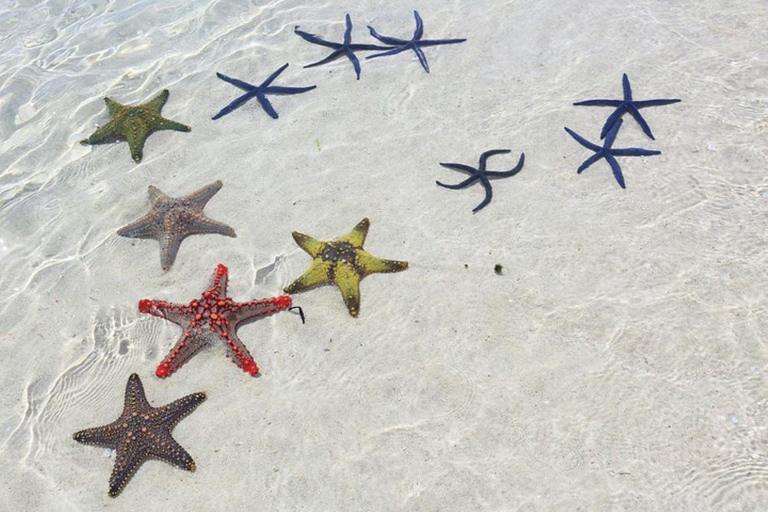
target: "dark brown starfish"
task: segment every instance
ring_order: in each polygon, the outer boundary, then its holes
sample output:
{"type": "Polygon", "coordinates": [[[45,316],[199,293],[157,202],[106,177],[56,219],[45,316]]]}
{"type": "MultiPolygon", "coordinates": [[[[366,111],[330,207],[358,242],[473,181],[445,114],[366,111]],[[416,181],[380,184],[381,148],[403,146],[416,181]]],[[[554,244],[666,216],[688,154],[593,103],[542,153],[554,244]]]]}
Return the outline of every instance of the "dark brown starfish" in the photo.
{"type": "Polygon", "coordinates": [[[156,458],[185,470],[194,471],[196,467],[193,458],[171,437],[171,431],[178,422],[197,408],[206,398],[206,394],[202,392],[188,395],[162,407],[152,407],[147,401],[141,380],[135,372],[129,377],[125,392],[124,409],[120,417],[110,424],[80,431],[73,434],[73,439],[81,443],[98,445],[116,450],[116,459],[109,486],[109,496],[116,497],[121,491],[141,464],[149,458],[156,458]]]}
{"type": "Polygon", "coordinates": [[[118,230],[117,235],[134,238],[152,238],[158,240],[161,246],[161,263],[163,270],[168,270],[174,262],[181,243],[188,235],[212,233],[235,237],[236,235],[233,229],[227,225],[213,220],[205,216],[203,210],[208,201],[219,191],[223,183],[219,180],[186,196],[178,198],[171,198],[153,186],[149,186],[149,197],[152,204],[151,211],[136,221],[118,230]]]}

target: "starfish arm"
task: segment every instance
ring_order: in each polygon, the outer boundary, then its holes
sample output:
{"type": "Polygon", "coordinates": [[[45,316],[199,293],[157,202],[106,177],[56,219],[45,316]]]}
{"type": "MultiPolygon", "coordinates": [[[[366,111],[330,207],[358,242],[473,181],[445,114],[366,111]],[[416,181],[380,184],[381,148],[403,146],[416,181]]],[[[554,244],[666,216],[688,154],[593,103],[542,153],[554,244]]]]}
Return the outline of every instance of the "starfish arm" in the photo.
{"type": "Polygon", "coordinates": [[[258,88],[253,85],[238,79],[232,78],[228,76],[218,72],[216,74],[217,77],[226,82],[247,92],[251,92],[258,88]]]}
{"type": "Polygon", "coordinates": [[[324,244],[323,242],[315,239],[307,235],[295,231],[292,232],[292,236],[299,247],[306,251],[311,256],[315,258],[322,252],[324,244]]]}
{"type": "Polygon", "coordinates": [[[599,99],[594,99],[592,100],[587,100],[573,103],[574,106],[608,106],[617,107],[623,104],[623,100],[599,99]]]}
{"type": "Polygon", "coordinates": [[[612,127],[605,133],[604,137],[603,150],[609,150],[612,146],[623,123],[623,121],[619,116],[613,123],[612,127]]]}
{"type": "Polygon", "coordinates": [[[615,178],[621,188],[626,189],[623,174],[619,164],[612,154],[608,153],[605,156],[613,172],[615,178]]]}
{"type": "Polygon", "coordinates": [[[602,128],[600,136],[601,139],[606,139],[609,133],[616,127],[621,125],[621,118],[627,111],[627,107],[625,103],[623,103],[611,113],[606,120],[602,128]]]}
{"type": "Polygon", "coordinates": [[[159,118],[153,131],[156,130],[171,130],[183,132],[190,132],[192,127],[174,121],[163,118],[159,118]]]}
{"type": "Polygon", "coordinates": [[[650,139],[655,140],[655,138],[652,133],[650,127],[637,109],[633,104],[630,104],[627,109],[629,113],[636,121],[640,126],[642,130],[650,139]]]}
{"type": "Polygon", "coordinates": [[[185,202],[187,202],[195,206],[201,210],[214,195],[222,188],[223,184],[222,180],[218,180],[205,186],[184,197],[185,202]]]}
{"type": "Polygon", "coordinates": [[[152,214],[147,214],[139,219],[119,229],[116,233],[120,236],[132,238],[139,238],[143,239],[150,238],[158,238],[158,234],[156,230],[156,218],[152,214]]]}
{"type": "MultiPolygon", "coordinates": [[[[155,371],[156,376],[160,378],[166,378],[175,372],[197,353],[204,348],[209,345],[211,340],[205,331],[199,332],[190,330],[185,332],[157,367],[155,371]]],[[[172,320],[169,315],[167,319],[172,320]]],[[[188,326],[183,325],[184,329],[188,326]]],[[[207,330],[207,327],[202,328],[207,330]]]]}
{"type": "Polygon", "coordinates": [[[297,94],[307,92],[313,90],[318,86],[314,85],[313,86],[299,87],[285,87],[281,86],[269,87],[264,89],[264,94],[269,94],[284,95],[297,94]]]}
{"type": "Polygon", "coordinates": [[[157,416],[159,421],[171,429],[182,419],[190,414],[202,403],[206,400],[207,396],[205,392],[199,392],[182,397],[164,406],[155,409],[154,412],[157,416]]]}
{"type": "Polygon", "coordinates": [[[191,219],[189,223],[187,234],[219,234],[231,237],[236,237],[236,234],[233,228],[221,222],[219,222],[204,216],[202,216],[191,219]]]}
{"type": "Polygon", "coordinates": [[[256,97],[263,109],[268,115],[274,119],[278,119],[279,117],[278,113],[275,110],[271,103],[263,93],[257,91],[256,97]]]}
{"type": "Polygon", "coordinates": [[[138,304],[138,308],[140,312],[165,319],[174,323],[186,329],[189,323],[194,316],[188,306],[171,303],[161,300],[141,299],[138,304]]]}
{"type": "Polygon", "coordinates": [[[364,276],[373,273],[390,273],[399,272],[408,269],[408,262],[405,261],[391,260],[379,258],[361,249],[357,251],[355,262],[355,266],[363,271],[364,276]]]}
{"type": "Polygon", "coordinates": [[[228,350],[227,353],[227,357],[237,366],[247,373],[253,376],[259,373],[259,368],[249,351],[239,338],[234,331],[228,333],[226,337],[228,350]]]}
{"type": "Polygon", "coordinates": [[[126,387],[124,401],[125,412],[130,411],[134,411],[137,409],[141,409],[150,407],[146,397],[142,382],[138,375],[136,373],[132,373],[129,377],[126,387]]]}
{"type": "Polygon", "coordinates": [[[83,145],[91,145],[114,142],[123,140],[127,140],[121,132],[120,128],[117,122],[112,120],[98,129],[90,136],[86,139],[79,141],[83,145]]]}
{"type": "Polygon", "coordinates": [[[637,108],[642,108],[656,106],[660,106],[672,104],[682,101],[679,99],[655,99],[653,100],[633,101],[633,105],[637,108]]]}
{"type": "Polygon", "coordinates": [[[149,455],[181,469],[194,472],[196,468],[194,460],[182,446],[169,435],[165,435],[163,438],[164,443],[154,447],[149,451],[149,455]]]}
{"type": "Polygon", "coordinates": [[[143,157],[143,149],[147,138],[151,132],[143,123],[141,124],[137,123],[135,129],[128,129],[126,136],[132,158],[136,163],[140,163],[143,157]]]}
{"type": "Polygon", "coordinates": [[[409,46],[398,46],[386,51],[367,56],[366,55],[366,59],[369,59],[381,57],[393,55],[397,54],[409,49],[409,46]]]}
{"type": "MultiPolygon", "coordinates": [[[[250,319],[268,315],[284,310],[291,306],[292,302],[289,296],[280,296],[273,298],[267,298],[259,300],[255,300],[244,303],[235,303],[237,310],[229,313],[227,322],[230,326],[250,319]]],[[[230,331],[234,328],[230,327],[230,331]]]]}
{"type": "Polygon", "coordinates": [[[355,271],[351,265],[337,265],[334,280],[342,295],[343,300],[351,316],[357,317],[359,313],[360,303],[359,283],[361,278],[355,271]]]}
{"type": "Polygon", "coordinates": [[[331,48],[338,48],[342,46],[341,44],[332,42],[326,41],[313,34],[308,33],[295,28],[294,33],[298,35],[308,42],[331,48]]]}
{"type": "Polygon", "coordinates": [[[168,89],[165,89],[154,98],[147,103],[140,106],[142,107],[155,112],[159,115],[163,107],[167,101],[169,96],[169,92],[168,89]]]}
{"type": "Polygon", "coordinates": [[[113,449],[117,448],[117,443],[115,435],[121,428],[122,421],[119,419],[107,425],[86,429],[76,432],[72,436],[75,441],[85,444],[100,446],[113,449]]]}
{"type": "Polygon", "coordinates": [[[594,151],[598,151],[602,150],[602,147],[592,143],[588,141],[570,129],[565,126],[565,131],[570,135],[578,142],[583,146],[594,151]]]}
{"type": "Polygon", "coordinates": [[[598,161],[604,157],[604,152],[602,149],[590,157],[581,164],[577,170],[577,174],[582,172],[589,167],[594,163],[598,161]]]}
{"type": "Polygon", "coordinates": [[[626,73],[624,73],[622,79],[622,84],[624,99],[626,101],[632,101],[632,93],[630,83],[628,77],[626,73]]]}
{"type": "Polygon", "coordinates": [[[150,201],[153,205],[158,203],[170,200],[170,197],[162,192],[157,187],[150,185],[148,188],[148,196],[150,201]]]}
{"type": "Polygon", "coordinates": [[[418,45],[414,45],[413,50],[422,66],[427,73],[431,72],[430,71],[428,63],[426,56],[423,51],[418,45]]]}
{"type": "Polygon", "coordinates": [[[259,89],[267,87],[289,66],[289,63],[286,63],[277,70],[270,75],[265,81],[260,84],[259,89]]]}
{"type": "Polygon", "coordinates": [[[428,47],[441,45],[462,43],[468,40],[465,38],[458,38],[454,39],[448,39],[428,40],[424,40],[416,41],[414,45],[421,47],[428,47]]]}
{"type": "Polygon", "coordinates": [[[345,53],[345,48],[340,48],[329,54],[329,55],[322,59],[304,66],[304,68],[316,67],[330,62],[338,58],[345,53]]]}
{"type": "Polygon", "coordinates": [[[105,103],[108,109],[109,114],[113,117],[118,114],[124,109],[129,108],[117,102],[107,97],[108,98],[104,98],[105,103]]]}
{"type": "Polygon", "coordinates": [[[481,182],[485,190],[485,196],[482,202],[475,207],[472,211],[475,213],[482,209],[490,203],[492,199],[492,188],[490,184],[487,179],[482,179],[481,177],[481,182]]]}
{"type": "Polygon", "coordinates": [[[661,154],[661,152],[657,150],[650,150],[639,148],[621,148],[615,149],[611,148],[610,153],[616,156],[652,156],[661,154]]]}
{"type": "Polygon", "coordinates": [[[484,174],[489,177],[509,177],[513,176],[522,170],[524,164],[525,156],[522,152],[518,162],[514,168],[508,171],[488,171],[484,174]]]}
{"type": "Polygon", "coordinates": [[[192,233],[185,233],[181,235],[169,234],[162,233],[158,238],[161,248],[161,266],[164,271],[169,270],[175,261],[179,249],[181,244],[186,235],[192,233]]]}
{"type": "Polygon", "coordinates": [[[439,163],[439,165],[449,169],[465,172],[475,176],[481,172],[479,170],[467,165],[458,163],[439,163]]]}
{"type": "Polygon", "coordinates": [[[343,39],[344,45],[351,45],[351,38],[352,24],[350,15],[347,13],[345,16],[345,30],[343,39]]]}
{"type": "Polygon", "coordinates": [[[492,150],[488,150],[481,154],[479,162],[479,170],[484,171],[486,167],[487,160],[492,156],[503,154],[507,154],[511,153],[511,150],[505,149],[496,149],[492,150]]]}
{"type": "Polygon", "coordinates": [[[346,235],[339,238],[339,241],[349,242],[353,247],[360,248],[363,246],[371,223],[367,217],[363,219],[353,228],[351,232],[346,235]]]}
{"type": "Polygon", "coordinates": [[[230,113],[239,107],[247,102],[255,96],[254,92],[250,92],[240,96],[231,102],[223,108],[216,114],[212,118],[212,120],[216,120],[230,113]]]}
{"type": "Polygon", "coordinates": [[[128,482],[147,457],[146,449],[139,449],[131,448],[129,444],[123,443],[117,447],[116,451],[115,464],[109,480],[109,496],[114,497],[118,496],[128,482]]]}
{"type": "Polygon", "coordinates": [[[447,189],[456,190],[464,188],[468,186],[480,177],[476,175],[475,176],[471,176],[463,181],[457,184],[445,184],[439,181],[436,181],[436,184],[447,189]]]}
{"type": "Polygon", "coordinates": [[[401,46],[410,43],[410,41],[381,35],[377,33],[375,29],[371,26],[368,26],[369,31],[370,35],[381,42],[391,46],[401,46]]]}
{"type": "Polygon", "coordinates": [[[414,16],[416,25],[413,36],[412,40],[420,40],[423,35],[423,22],[420,16],[416,10],[414,10],[414,16]]]}
{"type": "Polygon", "coordinates": [[[356,74],[356,79],[359,80],[361,73],[361,66],[359,60],[351,48],[347,48],[346,52],[348,59],[353,63],[353,68],[356,74]]]}
{"type": "Polygon", "coordinates": [[[301,276],[284,289],[284,292],[290,294],[303,292],[331,282],[330,275],[332,263],[318,259],[313,261],[308,270],[301,276]]]}

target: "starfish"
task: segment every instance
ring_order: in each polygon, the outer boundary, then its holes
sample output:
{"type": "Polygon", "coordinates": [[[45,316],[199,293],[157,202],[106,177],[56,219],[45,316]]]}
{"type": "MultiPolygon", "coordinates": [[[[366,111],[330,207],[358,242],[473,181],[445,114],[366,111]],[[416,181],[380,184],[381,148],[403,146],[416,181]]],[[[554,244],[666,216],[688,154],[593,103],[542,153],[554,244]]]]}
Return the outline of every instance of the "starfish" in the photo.
{"type": "Polygon", "coordinates": [[[235,237],[236,235],[233,229],[225,224],[213,220],[205,216],[203,210],[208,201],[217,193],[222,186],[222,182],[219,180],[188,195],[178,198],[171,198],[153,186],[149,186],[148,192],[152,206],[150,211],[139,219],[117,231],[118,235],[133,238],[153,238],[159,241],[161,248],[161,267],[167,271],[173,265],[182,240],[191,234],[203,234],[212,233],[235,237]]]}
{"type": "Polygon", "coordinates": [[[119,418],[109,424],[76,432],[72,437],[78,442],[106,447],[116,451],[116,458],[109,484],[109,496],[115,497],[119,494],[142,463],[149,458],[157,458],[182,469],[194,472],[196,468],[194,460],[178,442],[172,437],[171,432],[178,422],[197,408],[206,398],[206,394],[202,392],[188,395],[162,407],[152,407],[147,400],[142,383],[138,375],[133,373],[129,378],[126,386],[123,411],[119,418]]]}
{"type": "Polygon", "coordinates": [[[349,14],[345,14],[345,21],[346,27],[342,44],[338,43],[326,41],[315,35],[299,30],[298,26],[294,28],[294,32],[308,42],[331,48],[334,50],[326,57],[316,62],[309,64],[303,67],[308,68],[322,65],[332,61],[342,56],[346,56],[352,63],[358,80],[360,79],[361,69],[359,61],[354,52],[357,51],[363,51],[384,50],[386,47],[370,44],[355,44],[351,43],[351,37],[352,23],[349,14]]]}
{"type": "Polygon", "coordinates": [[[290,294],[306,291],[325,284],[333,283],[339,288],[350,315],[354,317],[358,316],[360,304],[359,282],[372,273],[389,273],[402,271],[408,268],[408,262],[383,259],[373,256],[362,248],[369,229],[369,218],[363,218],[350,233],[333,241],[319,241],[307,235],[294,231],[292,235],[297,244],[313,258],[311,266],[305,273],[283,290],[290,294]]]}
{"type": "Polygon", "coordinates": [[[609,106],[616,107],[616,110],[609,116],[604,125],[601,132],[600,138],[604,139],[613,126],[616,124],[625,113],[629,113],[638,123],[646,135],[653,140],[655,139],[648,124],[639,112],[639,108],[672,104],[681,101],[680,99],[660,99],[637,101],[633,100],[630,84],[627,74],[625,72],[622,79],[624,98],[620,100],[600,99],[589,100],[573,103],[577,106],[609,106]]]}
{"type": "Polygon", "coordinates": [[[507,154],[512,150],[498,149],[484,152],[480,157],[479,168],[474,168],[466,165],[455,163],[440,163],[441,166],[451,169],[469,173],[471,176],[465,180],[455,185],[446,185],[437,180],[436,183],[440,186],[453,190],[465,188],[479,180],[485,190],[485,197],[483,201],[472,210],[474,214],[489,204],[492,198],[492,189],[489,178],[502,178],[514,176],[521,170],[524,164],[525,155],[522,152],[517,164],[512,170],[506,171],[486,171],[486,161],[491,156],[499,154],[507,154]]]}
{"type": "Polygon", "coordinates": [[[368,26],[371,35],[376,39],[395,48],[390,48],[389,50],[366,57],[368,59],[396,54],[410,49],[414,51],[419,61],[427,73],[430,71],[427,59],[422,49],[422,47],[461,43],[466,41],[466,38],[458,39],[449,39],[427,40],[421,39],[423,35],[423,22],[418,12],[414,10],[416,26],[413,36],[410,40],[405,40],[392,37],[383,36],[377,33],[373,27],[368,26]]]}
{"type": "Polygon", "coordinates": [[[293,87],[271,86],[270,84],[290,65],[287,63],[272,73],[269,77],[258,86],[253,85],[238,79],[231,78],[221,73],[216,73],[218,78],[239,88],[246,91],[246,93],[238,97],[211,118],[214,120],[218,119],[231,112],[254,97],[258,100],[265,112],[274,119],[278,119],[279,116],[267,98],[266,94],[281,95],[289,95],[303,93],[315,89],[316,85],[304,87],[293,87]]]}
{"type": "Polygon", "coordinates": [[[617,149],[612,147],[617,134],[622,123],[622,119],[618,119],[616,123],[607,134],[602,147],[588,141],[573,131],[566,127],[565,130],[578,142],[583,146],[595,152],[595,154],[583,162],[576,172],[580,173],[594,163],[604,157],[611,167],[615,178],[618,183],[622,188],[626,188],[623,175],[615,156],[648,156],[657,155],[661,153],[660,151],[637,148],[623,148],[617,149]]]}
{"type": "Polygon", "coordinates": [[[189,132],[191,128],[180,123],[161,117],[161,111],[169,96],[169,91],[165,89],[148,103],[136,106],[123,105],[108,98],[104,98],[109,112],[112,118],[108,123],[98,129],[88,138],[79,142],[84,145],[92,145],[126,140],[128,144],[133,160],[137,163],[141,162],[143,155],[143,149],[147,138],[156,131],[163,130],[172,130],[184,132],[189,132]]]}
{"type": "Polygon", "coordinates": [[[224,342],[228,349],[228,355],[239,368],[253,376],[260,371],[248,350],[236,334],[238,325],[248,320],[288,309],[292,304],[291,297],[283,296],[240,303],[227,296],[228,268],[220,263],[213,274],[210,287],[202,296],[186,305],[146,299],[139,301],[139,311],[163,318],[177,324],[182,327],[183,333],[174,347],[156,369],[156,375],[161,378],[167,377],[177,370],[189,359],[204,347],[218,341],[224,342]]]}

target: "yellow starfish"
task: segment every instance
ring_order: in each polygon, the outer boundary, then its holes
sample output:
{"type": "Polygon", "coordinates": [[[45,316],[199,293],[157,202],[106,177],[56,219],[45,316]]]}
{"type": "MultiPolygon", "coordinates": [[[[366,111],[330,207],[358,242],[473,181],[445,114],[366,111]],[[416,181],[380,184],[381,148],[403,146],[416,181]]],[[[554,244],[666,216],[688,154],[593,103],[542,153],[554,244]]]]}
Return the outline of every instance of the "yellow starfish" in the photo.
{"type": "Polygon", "coordinates": [[[120,141],[124,140],[128,142],[133,160],[137,163],[141,161],[143,154],[143,149],[146,139],[155,131],[167,129],[184,132],[189,132],[191,127],[161,117],[161,111],[169,96],[169,92],[166,88],[157,96],[147,103],[136,106],[123,105],[108,98],[104,99],[112,119],[106,124],[98,129],[87,139],[79,142],[84,145],[90,145],[120,141]]]}
{"type": "Polygon", "coordinates": [[[340,289],[344,301],[351,316],[355,317],[359,314],[360,300],[359,283],[366,276],[375,273],[389,273],[402,271],[408,268],[408,262],[382,259],[371,255],[362,248],[369,228],[369,219],[364,217],[349,234],[332,241],[320,241],[301,233],[294,231],[292,235],[297,244],[314,258],[310,268],[300,277],[283,290],[289,294],[306,291],[325,284],[333,283],[340,289]]]}

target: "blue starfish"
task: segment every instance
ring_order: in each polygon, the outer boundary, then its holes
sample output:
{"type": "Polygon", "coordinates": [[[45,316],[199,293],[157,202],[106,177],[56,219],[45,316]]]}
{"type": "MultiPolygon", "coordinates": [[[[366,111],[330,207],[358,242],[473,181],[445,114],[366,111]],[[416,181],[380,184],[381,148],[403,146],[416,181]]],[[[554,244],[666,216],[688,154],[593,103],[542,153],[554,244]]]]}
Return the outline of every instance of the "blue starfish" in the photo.
{"type": "Polygon", "coordinates": [[[451,169],[469,173],[471,176],[465,180],[455,185],[446,185],[437,180],[436,183],[440,186],[454,190],[467,187],[477,180],[479,180],[485,190],[485,197],[483,201],[471,211],[475,213],[489,204],[492,198],[492,190],[489,178],[502,178],[514,176],[521,170],[524,164],[525,155],[522,153],[516,166],[512,170],[506,171],[486,171],[486,161],[491,156],[499,154],[506,154],[511,152],[511,150],[501,149],[485,151],[480,158],[478,169],[463,164],[453,163],[440,163],[441,166],[451,169]]]}
{"type": "Polygon", "coordinates": [[[615,178],[622,188],[626,188],[623,175],[615,156],[646,156],[657,155],[661,153],[660,151],[637,148],[624,148],[616,149],[612,147],[622,122],[619,118],[607,134],[602,147],[590,142],[566,127],[565,130],[578,142],[583,146],[595,152],[595,154],[583,162],[576,172],[580,173],[600,159],[604,157],[611,167],[615,178]]]}
{"type": "Polygon", "coordinates": [[[274,119],[278,119],[279,116],[267,98],[266,94],[275,94],[282,95],[303,93],[316,88],[316,86],[300,87],[292,87],[270,86],[271,82],[287,68],[289,64],[287,63],[273,73],[263,82],[258,87],[237,79],[231,78],[221,73],[216,73],[217,77],[224,81],[248,92],[234,100],[211,118],[215,120],[231,112],[254,97],[258,100],[265,112],[274,119]]]}
{"type": "Polygon", "coordinates": [[[354,52],[361,51],[384,50],[386,47],[370,44],[351,44],[351,37],[352,23],[349,14],[345,14],[346,29],[344,35],[343,43],[338,43],[326,41],[315,35],[299,30],[295,27],[294,32],[307,41],[316,44],[334,49],[334,51],[326,57],[316,62],[303,66],[307,68],[319,66],[332,61],[345,54],[352,63],[358,80],[360,79],[361,70],[359,61],[354,52]]]}
{"type": "Polygon", "coordinates": [[[422,47],[461,43],[466,41],[466,39],[452,39],[422,40],[423,30],[423,22],[418,12],[414,10],[416,26],[413,36],[411,40],[406,40],[383,36],[377,33],[373,27],[368,26],[371,35],[378,40],[386,44],[395,47],[386,51],[365,57],[368,59],[396,54],[410,49],[414,51],[425,71],[429,74],[429,67],[426,56],[423,51],[422,47]]]}
{"type": "Polygon", "coordinates": [[[610,130],[625,113],[629,113],[639,124],[645,134],[654,140],[650,127],[639,112],[640,108],[666,105],[682,101],[679,99],[659,99],[639,101],[633,100],[631,88],[627,74],[625,72],[622,79],[624,99],[620,100],[600,99],[589,100],[573,103],[577,106],[611,106],[617,108],[607,119],[603,127],[600,138],[604,139],[610,130]]]}

